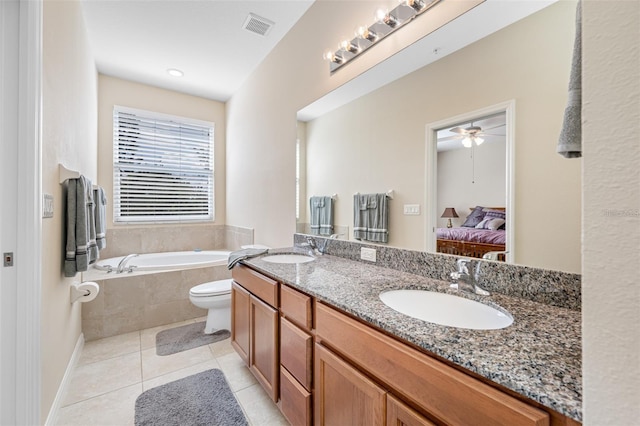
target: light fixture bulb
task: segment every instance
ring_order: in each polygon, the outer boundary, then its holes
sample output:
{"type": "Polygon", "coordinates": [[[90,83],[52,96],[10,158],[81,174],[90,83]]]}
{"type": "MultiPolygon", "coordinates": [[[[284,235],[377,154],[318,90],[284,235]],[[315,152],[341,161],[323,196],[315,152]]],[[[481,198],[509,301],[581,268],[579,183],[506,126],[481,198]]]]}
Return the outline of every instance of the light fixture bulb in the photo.
{"type": "Polygon", "coordinates": [[[327,50],[323,55],[324,59],[334,63],[338,64],[342,63],[343,59],[332,51],[331,50],[327,50]]]}
{"type": "Polygon", "coordinates": [[[375,17],[376,21],[378,21],[383,22],[385,18],[388,14],[388,10],[383,8],[380,8],[376,10],[375,17]]]}
{"type": "Polygon", "coordinates": [[[184,74],[184,72],[180,70],[172,68],[171,69],[167,69],[167,73],[172,76],[175,77],[182,77],[184,74]]]}
{"type": "Polygon", "coordinates": [[[369,28],[365,26],[362,26],[357,29],[356,33],[358,37],[368,40],[372,42],[376,40],[377,36],[377,34],[369,29],[369,28]]]}
{"type": "Polygon", "coordinates": [[[471,138],[467,136],[462,141],[462,145],[466,148],[471,148],[472,146],[472,142],[471,138]]]}
{"type": "Polygon", "coordinates": [[[425,2],[422,0],[400,0],[400,3],[410,7],[414,9],[417,12],[421,11],[425,6],[425,2]]]}
{"type": "Polygon", "coordinates": [[[481,145],[484,141],[484,139],[480,137],[474,137],[474,142],[475,140],[476,145],[481,145]]]}
{"type": "Polygon", "coordinates": [[[341,49],[352,53],[356,53],[358,51],[358,47],[348,40],[343,40],[340,45],[341,49]]]}

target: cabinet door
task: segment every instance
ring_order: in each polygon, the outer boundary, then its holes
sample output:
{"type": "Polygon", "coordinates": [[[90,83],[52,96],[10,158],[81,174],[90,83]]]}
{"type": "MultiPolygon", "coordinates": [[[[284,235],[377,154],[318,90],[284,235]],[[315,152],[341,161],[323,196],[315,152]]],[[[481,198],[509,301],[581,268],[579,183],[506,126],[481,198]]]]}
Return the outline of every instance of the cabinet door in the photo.
{"type": "Polygon", "coordinates": [[[231,326],[231,344],[247,366],[249,365],[250,343],[250,296],[249,292],[235,282],[233,282],[231,296],[232,311],[231,326]]]}
{"type": "Polygon", "coordinates": [[[282,412],[291,425],[298,426],[311,426],[311,393],[306,389],[283,367],[280,369],[280,408],[282,412]]]}
{"type": "Polygon", "coordinates": [[[387,426],[435,426],[435,424],[390,394],[387,394],[387,426]]]}
{"type": "Polygon", "coordinates": [[[278,330],[278,311],[266,304],[256,297],[252,295],[250,297],[250,309],[251,337],[249,364],[250,369],[256,378],[275,403],[278,399],[279,365],[278,350],[278,343],[279,339],[278,330]]]}
{"type": "Polygon", "coordinates": [[[313,366],[312,362],[313,342],[311,335],[305,332],[284,318],[281,318],[280,329],[280,355],[281,365],[287,369],[289,373],[309,391],[311,391],[313,366]]]}
{"type": "Polygon", "coordinates": [[[315,413],[314,417],[316,426],[332,426],[355,425],[370,426],[385,426],[386,391],[323,346],[315,344],[315,394],[314,399],[315,413]]]}

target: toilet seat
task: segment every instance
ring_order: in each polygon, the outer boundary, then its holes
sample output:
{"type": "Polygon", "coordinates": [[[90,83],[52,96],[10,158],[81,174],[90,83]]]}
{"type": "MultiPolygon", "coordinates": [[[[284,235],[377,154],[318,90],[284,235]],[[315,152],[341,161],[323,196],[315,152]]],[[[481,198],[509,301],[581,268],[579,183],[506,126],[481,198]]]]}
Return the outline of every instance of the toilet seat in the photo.
{"type": "Polygon", "coordinates": [[[194,297],[205,297],[225,295],[231,293],[232,278],[223,280],[208,282],[198,285],[190,289],[190,295],[194,297]]]}

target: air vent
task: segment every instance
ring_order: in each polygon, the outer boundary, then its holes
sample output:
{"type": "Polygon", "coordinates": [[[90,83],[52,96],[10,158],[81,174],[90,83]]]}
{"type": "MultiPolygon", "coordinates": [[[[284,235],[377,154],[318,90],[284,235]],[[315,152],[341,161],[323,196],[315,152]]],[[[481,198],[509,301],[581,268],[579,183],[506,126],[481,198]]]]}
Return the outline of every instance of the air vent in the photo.
{"type": "Polygon", "coordinates": [[[268,34],[275,23],[267,19],[252,13],[249,14],[242,27],[246,30],[264,37],[268,34]]]}

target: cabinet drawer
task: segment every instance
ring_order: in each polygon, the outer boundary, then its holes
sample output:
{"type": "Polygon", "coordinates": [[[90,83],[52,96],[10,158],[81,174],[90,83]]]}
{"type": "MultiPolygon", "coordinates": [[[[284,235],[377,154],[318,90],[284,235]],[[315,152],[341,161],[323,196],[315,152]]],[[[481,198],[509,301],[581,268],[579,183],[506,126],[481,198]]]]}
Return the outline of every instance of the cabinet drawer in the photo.
{"type": "Polygon", "coordinates": [[[496,389],[384,334],[320,303],[316,303],[316,336],[334,348],[354,363],[380,380],[404,399],[422,408],[440,421],[448,424],[481,425],[533,425],[540,426],[549,424],[549,414],[531,406],[496,389]]]}
{"type": "Polygon", "coordinates": [[[280,351],[281,365],[308,390],[311,390],[312,370],[312,360],[313,342],[311,336],[284,318],[280,319],[280,351]]]}
{"type": "Polygon", "coordinates": [[[300,292],[285,285],[282,285],[280,294],[281,310],[282,315],[292,322],[307,330],[312,330],[312,308],[311,297],[300,292]]]}
{"type": "Polygon", "coordinates": [[[263,275],[258,273],[243,265],[237,265],[232,270],[232,278],[244,288],[265,302],[273,307],[278,307],[278,288],[277,281],[271,279],[263,275]]]}
{"type": "Polygon", "coordinates": [[[291,425],[301,426],[306,425],[311,425],[311,394],[299,384],[297,380],[285,369],[281,367],[280,378],[280,409],[291,425]]]}

